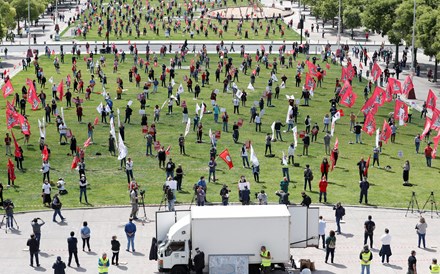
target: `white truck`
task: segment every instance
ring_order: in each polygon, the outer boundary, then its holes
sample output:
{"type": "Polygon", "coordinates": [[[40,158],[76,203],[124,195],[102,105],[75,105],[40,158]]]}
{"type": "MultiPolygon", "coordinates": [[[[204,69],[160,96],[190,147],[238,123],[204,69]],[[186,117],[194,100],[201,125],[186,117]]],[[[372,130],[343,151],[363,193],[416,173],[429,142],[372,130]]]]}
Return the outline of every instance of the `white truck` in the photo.
{"type": "Polygon", "coordinates": [[[170,272],[174,274],[190,273],[192,258],[195,254],[195,248],[199,248],[205,255],[205,272],[214,273],[258,273],[261,261],[260,254],[260,248],[264,245],[270,252],[272,257],[271,262],[284,269],[283,265],[290,263],[290,247],[302,247],[317,245],[319,209],[298,206],[270,205],[256,206],[215,206],[193,207],[189,210],[170,212],[156,212],[156,231],[158,266],[159,272],[170,272]]]}

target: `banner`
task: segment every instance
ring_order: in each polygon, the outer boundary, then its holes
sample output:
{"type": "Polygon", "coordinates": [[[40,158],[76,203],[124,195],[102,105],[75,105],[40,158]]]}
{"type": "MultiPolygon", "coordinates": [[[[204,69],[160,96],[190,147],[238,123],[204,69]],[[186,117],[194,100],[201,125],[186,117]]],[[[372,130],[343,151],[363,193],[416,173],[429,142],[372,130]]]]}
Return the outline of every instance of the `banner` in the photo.
{"type": "Polygon", "coordinates": [[[256,155],[252,145],[250,145],[250,159],[253,165],[255,166],[259,166],[259,162],[256,155]]]}
{"type": "Polygon", "coordinates": [[[392,133],[392,130],[388,122],[384,119],[384,123],[382,129],[382,131],[380,135],[380,140],[384,141],[386,144],[392,133]]]}
{"type": "Polygon", "coordinates": [[[42,160],[44,161],[48,161],[49,157],[49,153],[46,145],[44,145],[42,152],[42,160]]]}
{"type": "Polygon", "coordinates": [[[91,137],[90,137],[84,142],[83,147],[84,149],[88,147],[92,142],[91,141],[91,137]]]}
{"type": "Polygon", "coordinates": [[[426,101],[426,108],[432,110],[433,112],[436,108],[437,97],[431,89],[430,88],[426,101]]]}
{"type": "Polygon", "coordinates": [[[362,130],[371,136],[372,135],[373,135],[376,129],[376,124],[373,113],[372,115],[370,112],[367,116],[363,126],[362,130]]]}
{"type": "Polygon", "coordinates": [[[292,130],[293,134],[294,142],[295,149],[297,147],[298,143],[298,135],[297,126],[294,126],[292,130]]]}
{"type": "Polygon", "coordinates": [[[432,124],[432,120],[430,118],[426,117],[425,122],[424,129],[420,137],[420,139],[423,139],[427,133],[428,133],[431,128],[432,124]]]}
{"type": "Polygon", "coordinates": [[[10,80],[9,80],[3,85],[2,89],[3,93],[3,96],[6,100],[6,97],[12,94],[13,94],[14,90],[14,89],[10,80]]]}
{"type": "Polygon", "coordinates": [[[184,137],[186,137],[190,130],[191,122],[189,118],[187,121],[187,122],[185,130],[184,137]]]}
{"type": "Polygon", "coordinates": [[[394,113],[394,119],[395,121],[399,121],[399,125],[401,126],[405,125],[405,123],[408,119],[408,107],[405,103],[400,100],[396,100],[395,104],[394,113]]]}
{"type": "Polygon", "coordinates": [[[224,160],[227,165],[228,165],[229,169],[232,169],[233,167],[233,163],[230,155],[228,149],[226,149],[220,153],[219,156],[220,158],[224,160]]]}
{"type": "Polygon", "coordinates": [[[272,134],[271,140],[275,140],[275,121],[274,121],[271,126],[272,134]]]}
{"type": "Polygon", "coordinates": [[[60,83],[57,88],[57,92],[59,92],[59,99],[61,102],[64,96],[64,83],[62,79],[60,82],[60,83]]]}
{"type": "Polygon", "coordinates": [[[377,62],[375,62],[372,69],[371,74],[372,77],[374,81],[378,81],[377,80],[380,76],[382,72],[381,68],[380,67],[377,62]]]}
{"type": "MultiPolygon", "coordinates": [[[[32,110],[37,110],[39,105],[41,101],[35,89],[34,87],[33,89],[33,85],[29,87],[28,96],[27,101],[31,104],[32,110]]],[[[44,106],[43,107],[44,109],[44,106]]]]}
{"type": "Polygon", "coordinates": [[[431,154],[432,158],[436,159],[436,154],[440,138],[440,131],[438,131],[437,134],[437,136],[433,138],[433,144],[434,142],[433,150],[431,154]]]}
{"type": "Polygon", "coordinates": [[[14,156],[18,158],[22,156],[22,155],[19,144],[18,143],[12,130],[11,129],[11,134],[13,138],[14,144],[14,148],[15,148],[14,152],[14,156]]]}
{"type": "Polygon", "coordinates": [[[126,158],[128,152],[127,148],[124,143],[120,134],[119,132],[118,135],[118,144],[119,142],[118,149],[118,160],[122,160],[122,159],[126,158]]]}
{"type": "Polygon", "coordinates": [[[381,88],[377,86],[376,86],[372,95],[371,98],[374,98],[374,103],[378,106],[383,106],[386,100],[386,96],[385,91],[381,88]]]}
{"type": "Polygon", "coordinates": [[[402,90],[402,94],[408,97],[409,92],[414,88],[411,76],[409,74],[405,79],[402,90]]]}
{"type": "Polygon", "coordinates": [[[9,157],[7,165],[8,169],[8,172],[9,178],[12,182],[13,181],[16,179],[15,172],[14,164],[12,160],[9,157]]]}

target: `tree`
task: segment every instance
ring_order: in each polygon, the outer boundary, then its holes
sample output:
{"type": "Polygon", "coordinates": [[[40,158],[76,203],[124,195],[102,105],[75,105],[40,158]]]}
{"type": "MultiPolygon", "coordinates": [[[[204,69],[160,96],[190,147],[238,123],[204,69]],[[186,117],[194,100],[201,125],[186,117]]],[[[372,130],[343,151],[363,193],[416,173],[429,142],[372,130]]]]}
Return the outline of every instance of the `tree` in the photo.
{"type": "Polygon", "coordinates": [[[423,6],[420,10],[420,15],[417,19],[417,25],[416,33],[417,41],[424,50],[424,54],[435,57],[435,62],[434,77],[433,81],[437,81],[438,62],[440,59],[440,39],[437,34],[440,30],[440,20],[437,18],[440,18],[440,9],[438,8],[434,9],[428,6],[423,6]]]}
{"type": "Polygon", "coordinates": [[[325,23],[329,20],[333,20],[333,28],[334,26],[334,19],[338,14],[338,0],[318,0],[320,1],[316,1],[316,5],[312,10],[314,14],[323,20],[323,28],[325,23]]]}
{"type": "Polygon", "coordinates": [[[351,30],[351,38],[352,40],[354,35],[353,30],[354,28],[361,27],[361,12],[359,8],[352,6],[348,6],[350,7],[345,8],[343,12],[343,20],[345,27],[350,28],[351,30]]]}
{"type": "MultiPolygon", "coordinates": [[[[18,29],[20,29],[19,21],[24,19],[27,23],[28,17],[28,0],[13,0],[11,3],[12,7],[14,7],[16,11],[16,14],[15,18],[17,21],[18,29]]],[[[40,14],[44,12],[46,2],[42,1],[33,0],[29,0],[30,2],[30,20],[32,21],[37,20],[40,14]]]]}
{"type": "Polygon", "coordinates": [[[7,2],[3,0],[0,0],[0,17],[2,21],[4,27],[8,29],[9,30],[15,28],[16,22],[15,23],[16,10],[7,2]]]}

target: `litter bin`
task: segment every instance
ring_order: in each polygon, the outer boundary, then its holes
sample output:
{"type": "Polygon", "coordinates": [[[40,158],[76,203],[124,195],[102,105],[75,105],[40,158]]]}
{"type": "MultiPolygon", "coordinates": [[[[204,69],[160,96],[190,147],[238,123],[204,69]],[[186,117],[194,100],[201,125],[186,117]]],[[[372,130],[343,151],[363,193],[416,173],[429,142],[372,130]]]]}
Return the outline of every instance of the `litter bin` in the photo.
{"type": "Polygon", "coordinates": [[[107,54],[110,54],[111,52],[111,47],[109,46],[107,46],[106,49],[107,54]]]}

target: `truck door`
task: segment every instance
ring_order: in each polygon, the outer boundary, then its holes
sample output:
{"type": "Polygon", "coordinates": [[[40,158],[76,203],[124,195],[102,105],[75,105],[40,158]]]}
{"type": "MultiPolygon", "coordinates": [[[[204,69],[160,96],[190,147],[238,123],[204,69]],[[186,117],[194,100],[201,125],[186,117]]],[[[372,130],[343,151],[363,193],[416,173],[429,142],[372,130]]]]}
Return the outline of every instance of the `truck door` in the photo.
{"type": "Polygon", "coordinates": [[[304,248],[308,246],[314,246],[318,244],[318,232],[319,212],[319,208],[312,207],[308,208],[303,206],[288,206],[288,209],[291,215],[290,228],[290,239],[291,247],[298,248],[304,248]]]}
{"type": "Polygon", "coordinates": [[[187,265],[188,261],[188,254],[187,256],[188,251],[187,251],[185,246],[185,242],[181,241],[183,242],[171,242],[168,246],[165,252],[165,256],[170,258],[171,264],[171,265],[175,266],[176,265],[187,265]]]}
{"type": "Polygon", "coordinates": [[[156,238],[158,242],[160,242],[164,241],[168,232],[170,227],[183,217],[189,214],[191,212],[188,210],[184,210],[180,211],[157,211],[156,214],[156,218],[155,222],[156,226],[156,238]]]}

